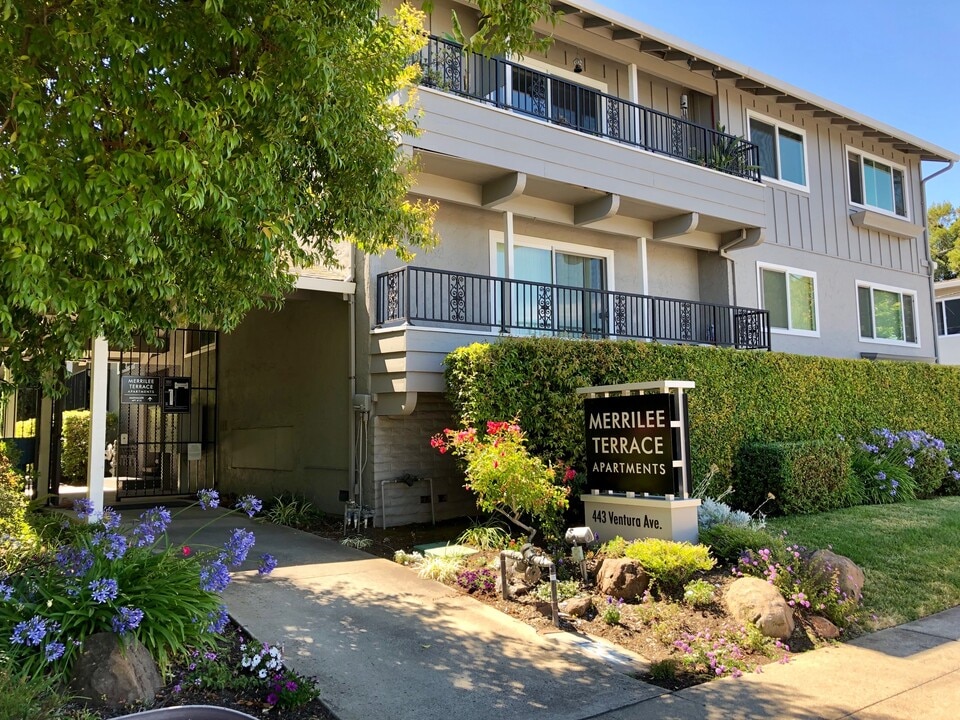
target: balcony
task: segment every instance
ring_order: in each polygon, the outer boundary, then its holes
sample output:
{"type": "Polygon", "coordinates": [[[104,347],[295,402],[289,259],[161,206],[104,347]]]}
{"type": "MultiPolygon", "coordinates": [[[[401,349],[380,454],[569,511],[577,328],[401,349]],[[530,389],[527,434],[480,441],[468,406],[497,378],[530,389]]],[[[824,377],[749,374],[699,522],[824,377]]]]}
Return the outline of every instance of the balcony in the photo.
{"type": "Polygon", "coordinates": [[[431,36],[426,45],[411,61],[421,67],[421,85],[566,127],[587,135],[603,138],[693,164],[711,168],[730,175],[760,182],[759,151],[757,146],[743,139],[702,126],[575,83],[569,82],[504,59],[487,57],[464,50],[461,45],[431,36]]]}
{"type": "Polygon", "coordinates": [[[415,267],[405,267],[377,275],[376,322],[378,327],[402,324],[520,335],[550,335],[575,338],[602,339],[631,339],[714,345],[742,349],[770,350],[769,313],[764,310],[637,294],[542,283],[415,267]]]}

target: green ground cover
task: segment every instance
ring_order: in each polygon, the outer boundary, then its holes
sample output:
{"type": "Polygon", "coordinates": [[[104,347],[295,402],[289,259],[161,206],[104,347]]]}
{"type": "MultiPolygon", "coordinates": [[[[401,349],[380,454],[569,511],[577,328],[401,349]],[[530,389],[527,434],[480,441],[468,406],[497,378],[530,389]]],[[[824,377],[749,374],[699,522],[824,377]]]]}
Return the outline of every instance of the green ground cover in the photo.
{"type": "Polygon", "coordinates": [[[787,531],[787,539],[812,548],[832,546],[835,552],[849,557],[866,571],[863,604],[871,627],[878,629],[917,619],[960,604],[960,496],[882,505],[857,506],[820,514],[774,518],[768,519],[768,529],[774,532],[787,531]]]}

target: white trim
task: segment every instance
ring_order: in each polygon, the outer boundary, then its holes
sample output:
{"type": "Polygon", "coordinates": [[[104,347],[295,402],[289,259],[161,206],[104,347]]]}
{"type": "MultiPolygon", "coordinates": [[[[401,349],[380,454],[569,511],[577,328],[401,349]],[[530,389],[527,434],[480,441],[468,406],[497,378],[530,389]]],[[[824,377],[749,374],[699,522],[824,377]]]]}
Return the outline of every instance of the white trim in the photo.
{"type": "MultiPolygon", "coordinates": [[[[908,180],[910,175],[906,167],[886,158],[869,153],[850,145],[844,145],[843,165],[846,178],[847,200],[852,207],[874,211],[898,219],[910,221],[912,216],[911,211],[909,184],[908,180]],[[853,201],[849,173],[849,156],[850,152],[861,157],[860,168],[861,183],[863,179],[863,166],[862,159],[866,158],[890,168],[899,170],[903,175],[904,188],[903,186],[905,214],[900,215],[893,211],[881,207],[853,201]]],[[[865,188],[861,188],[861,192],[865,195],[865,188]]],[[[894,206],[896,201],[894,194],[894,206]]]]}
{"type": "MultiPolygon", "coordinates": [[[[855,283],[855,307],[857,311],[857,328],[860,341],[864,343],[901,346],[902,347],[921,347],[918,309],[918,292],[914,290],[881,284],[870,281],[857,279],[855,283]],[[878,290],[898,294],[902,296],[909,295],[913,298],[913,325],[917,340],[913,342],[886,338],[867,337],[861,336],[859,290],[862,286],[871,290],[871,312],[874,333],[876,333],[875,303],[873,297],[873,290],[878,290]]],[[[902,311],[902,299],[901,301],[901,313],[902,311]]]]}
{"type": "Polygon", "coordinates": [[[355,294],[356,290],[356,283],[349,281],[305,275],[298,275],[295,282],[295,287],[298,289],[312,291],[337,293],[338,294],[355,294]]]}
{"type": "Polygon", "coordinates": [[[766,124],[774,126],[777,132],[775,138],[777,171],[778,177],[770,177],[761,173],[763,179],[798,191],[810,192],[810,178],[808,156],[808,145],[806,129],[792,125],[776,118],[748,109],[746,110],[748,139],[752,141],[752,129],[750,123],[751,119],[755,119],[766,124]],[[780,159],[779,132],[781,128],[801,136],[803,148],[803,168],[805,183],[802,185],[782,178],[782,172],[780,159]]]}
{"type": "Polygon", "coordinates": [[[814,312],[815,331],[793,328],[789,286],[789,282],[786,283],[788,328],[770,327],[771,332],[777,334],[808,337],[820,337],[820,330],[819,303],[816,272],[797,268],[758,261],[757,266],[758,297],[762,308],[767,309],[764,305],[762,271],[766,269],[776,272],[781,272],[787,275],[792,274],[810,278],[813,282],[814,312]]]}
{"type": "MultiPolygon", "coordinates": [[[[606,285],[604,289],[611,292],[615,291],[614,282],[614,251],[587,245],[581,245],[537,237],[515,234],[513,243],[514,247],[519,246],[536,248],[573,254],[585,257],[605,259],[605,277],[606,285]]],[[[504,233],[496,230],[490,230],[490,270],[489,274],[493,277],[498,277],[497,272],[497,243],[504,243],[504,233]]],[[[551,267],[551,278],[555,270],[551,267]]]]}

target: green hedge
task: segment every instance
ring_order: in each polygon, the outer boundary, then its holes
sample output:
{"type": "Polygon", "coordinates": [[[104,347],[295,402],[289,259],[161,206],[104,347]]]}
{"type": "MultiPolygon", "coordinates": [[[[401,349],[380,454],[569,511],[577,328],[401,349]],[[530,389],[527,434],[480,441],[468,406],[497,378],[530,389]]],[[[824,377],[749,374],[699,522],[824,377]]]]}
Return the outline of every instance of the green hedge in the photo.
{"type": "MultiPolygon", "coordinates": [[[[77,410],[63,412],[62,440],[63,444],[61,463],[64,479],[69,482],[82,485],[86,484],[91,412],[86,410],[77,410]]],[[[116,413],[106,413],[105,444],[116,441],[117,436],[118,418],[116,413]]]]}
{"type": "Polygon", "coordinates": [[[860,483],[852,471],[850,446],[836,439],[810,442],[749,443],[740,448],[734,461],[733,472],[733,493],[729,502],[733,506],[751,513],[762,507],[764,514],[806,514],[827,511],[859,504],[862,494],[860,483]]]}
{"type": "Polygon", "coordinates": [[[476,344],[456,350],[446,358],[447,393],[462,424],[518,417],[534,451],[551,460],[570,461],[582,469],[584,448],[582,401],[575,393],[577,387],[667,379],[694,380],[697,386],[689,395],[691,451],[694,481],[705,476],[711,464],[719,466],[711,489],[717,493],[727,486],[738,449],[748,442],[784,442],[834,439],[839,435],[865,438],[872,428],[922,429],[949,442],[960,442],[960,405],[955,400],[960,381],[960,367],[829,358],[692,346],[673,346],[622,341],[588,341],[547,338],[506,339],[492,344],[476,344]]]}

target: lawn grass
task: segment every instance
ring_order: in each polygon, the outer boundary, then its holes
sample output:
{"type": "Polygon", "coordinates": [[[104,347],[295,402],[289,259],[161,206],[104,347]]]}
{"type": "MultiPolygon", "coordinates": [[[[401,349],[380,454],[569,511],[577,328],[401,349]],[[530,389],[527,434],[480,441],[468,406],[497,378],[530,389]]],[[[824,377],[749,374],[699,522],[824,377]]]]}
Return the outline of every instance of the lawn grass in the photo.
{"type": "Polygon", "coordinates": [[[862,600],[870,628],[879,629],[917,619],[960,604],[960,496],[885,505],[860,506],[821,514],[768,519],[768,529],[775,532],[787,530],[787,540],[812,548],[832,547],[834,552],[849,557],[863,569],[866,577],[862,600]]]}

